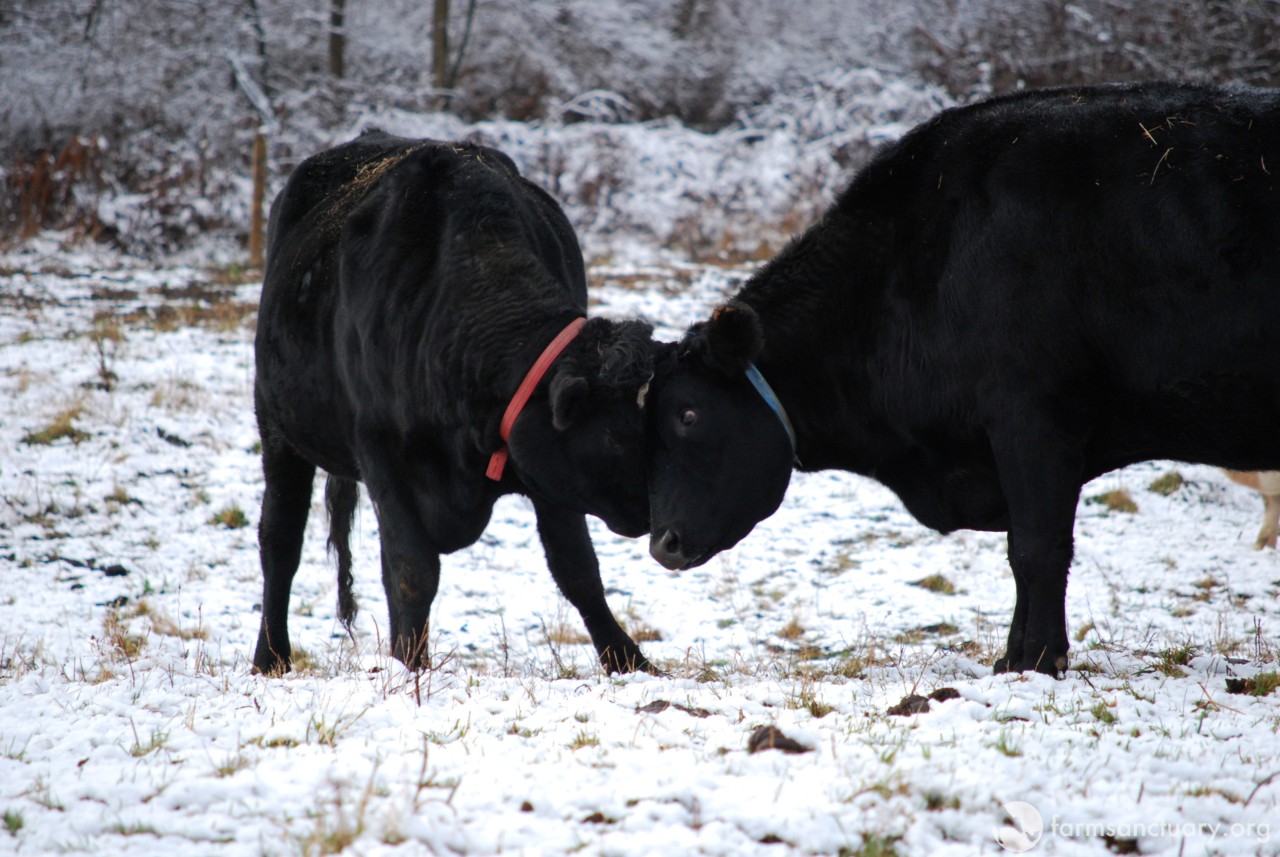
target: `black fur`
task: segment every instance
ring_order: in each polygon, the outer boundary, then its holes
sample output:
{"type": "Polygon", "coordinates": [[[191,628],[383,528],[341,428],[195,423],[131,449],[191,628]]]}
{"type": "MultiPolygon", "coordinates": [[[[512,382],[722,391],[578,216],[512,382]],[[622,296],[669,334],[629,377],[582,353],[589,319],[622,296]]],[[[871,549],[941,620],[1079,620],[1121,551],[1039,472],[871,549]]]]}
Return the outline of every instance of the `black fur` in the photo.
{"type": "Polygon", "coordinates": [[[339,616],[348,624],[355,612],[348,541],[360,480],[366,484],[378,516],[393,655],[412,667],[424,665],[429,610],[437,588],[441,555],[478,540],[499,495],[518,491],[532,498],[549,566],[562,592],[579,610],[606,669],[649,669],[649,663],[610,613],[583,515],[593,513],[618,532],[632,537],[648,531],[642,414],[637,402],[638,389],[652,376],[657,349],[648,324],[592,318],[553,364],[513,427],[509,458],[501,483],[485,478],[489,456],[502,445],[498,425],[508,402],[542,350],[571,320],[586,313],[585,270],[576,238],[559,207],[544,191],[522,178],[508,157],[491,148],[370,134],[308,159],[297,168],[272,207],[267,270],[257,328],[255,402],[262,439],[265,486],[260,538],[264,585],[263,617],[253,665],[265,673],[289,668],[287,609],[291,582],[297,568],[316,466],[329,472],[330,543],[339,565],[339,616]]]}
{"type": "MultiPolygon", "coordinates": [[[[1172,84],[1149,84],[1026,92],[944,112],[878,154],[822,218],[755,275],[734,300],[755,311],[764,333],[757,364],[786,407],[799,435],[797,455],[805,469],[838,468],[870,476],[890,487],[921,522],[943,532],[961,528],[1007,531],[1017,596],[1006,650],[996,669],[1060,672],[1068,664],[1064,598],[1081,484],[1112,469],[1147,459],[1168,458],[1248,470],[1280,468],[1280,382],[1273,336],[1280,308],[1280,92],[1172,84]]],[[[652,554],[670,568],[694,566],[739,540],[782,502],[793,457],[778,420],[742,377],[723,378],[724,353],[686,343],[678,367],[655,382],[651,461],[652,554]]],[[[690,337],[714,342],[722,317],[695,326],[690,337]]]]}

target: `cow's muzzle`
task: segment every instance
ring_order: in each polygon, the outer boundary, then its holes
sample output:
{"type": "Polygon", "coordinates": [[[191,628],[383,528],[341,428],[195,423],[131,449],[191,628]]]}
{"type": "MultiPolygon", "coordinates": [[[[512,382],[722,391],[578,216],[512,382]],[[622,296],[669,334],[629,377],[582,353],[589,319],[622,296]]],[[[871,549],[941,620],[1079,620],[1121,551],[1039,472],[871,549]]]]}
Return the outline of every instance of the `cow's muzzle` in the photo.
{"type": "Polygon", "coordinates": [[[674,528],[669,527],[660,530],[656,530],[651,534],[649,551],[651,556],[664,567],[670,570],[681,570],[697,565],[702,558],[698,556],[691,556],[685,553],[684,544],[679,532],[674,528]]]}

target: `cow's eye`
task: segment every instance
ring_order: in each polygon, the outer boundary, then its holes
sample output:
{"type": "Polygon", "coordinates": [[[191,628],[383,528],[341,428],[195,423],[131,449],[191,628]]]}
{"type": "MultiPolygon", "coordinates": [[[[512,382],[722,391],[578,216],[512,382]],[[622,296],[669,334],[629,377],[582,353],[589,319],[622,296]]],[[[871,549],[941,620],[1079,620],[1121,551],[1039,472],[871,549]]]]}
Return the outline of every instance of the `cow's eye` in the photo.
{"type": "Polygon", "coordinates": [[[698,420],[698,414],[692,409],[685,409],[680,416],[680,424],[686,427],[692,426],[698,420]]]}

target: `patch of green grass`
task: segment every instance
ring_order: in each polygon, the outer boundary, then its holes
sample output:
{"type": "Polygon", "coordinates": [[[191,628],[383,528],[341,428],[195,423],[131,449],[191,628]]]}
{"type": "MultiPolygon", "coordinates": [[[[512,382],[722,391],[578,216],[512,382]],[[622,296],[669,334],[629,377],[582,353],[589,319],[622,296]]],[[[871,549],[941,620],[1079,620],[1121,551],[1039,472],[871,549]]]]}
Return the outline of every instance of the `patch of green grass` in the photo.
{"type": "Polygon", "coordinates": [[[1195,653],[1194,647],[1189,643],[1185,643],[1179,646],[1169,648],[1159,653],[1155,666],[1156,671],[1173,678],[1179,678],[1187,675],[1182,668],[1188,664],[1195,653]]]}
{"type": "Polygon", "coordinates": [[[65,812],[66,808],[64,804],[54,796],[50,787],[44,776],[37,776],[33,784],[24,794],[30,797],[38,805],[49,810],[59,812],[65,812]]]}
{"type": "Polygon", "coordinates": [[[1097,721],[1106,724],[1112,724],[1116,722],[1118,718],[1108,705],[1103,701],[1099,700],[1089,711],[1097,721]]]}
{"type": "Polygon", "coordinates": [[[149,754],[163,747],[167,742],[169,737],[168,733],[158,730],[154,730],[151,734],[149,739],[145,743],[140,739],[135,730],[135,743],[129,750],[130,755],[135,758],[140,758],[149,754]]]}
{"type": "Polygon", "coordinates": [[[1251,678],[1241,679],[1227,678],[1226,685],[1228,692],[1259,697],[1270,695],[1280,686],[1280,673],[1274,672],[1260,673],[1251,678]]]}
{"type": "Polygon", "coordinates": [[[11,809],[6,809],[3,814],[3,820],[6,831],[12,836],[16,837],[18,833],[25,825],[24,817],[21,813],[11,809]]]}
{"type": "Polygon", "coordinates": [[[820,719],[836,710],[834,706],[827,704],[816,696],[811,696],[807,701],[804,707],[815,719],[820,719]]]}
{"type": "Polygon", "coordinates": [[[834,706],[829,705],[818,697],[811,679],[803,681],[789,700],[786,707],[798,710],[807,710],[815,719],[820,719],[836,710],[834,706]]]}
{"type": "Polygon", "coordinates": [[[1002,730],[998,737],[995,747],[1000,753],[1009,757],[1018,757],[1022,755],[1022,751],[1019,745],[1011,737],[1007,730],[1002,730]]]}
{"type": "Polygon", "coordinates": [[[1265,696],[1270,694],[1280,687],[1280,673],[1272,671],[1273,672],[1260,673],[1253,677],[1254,686],[1253,695],[1258,696],[1265,696]]]}
{"type": "Polygon", "coordinates": [[[526,727],[522,727],[513,722],[508,729],[507,734],[527,739],[537,736],[544,730],[541,729],[533,729],[526,727]]]}
{"type": "Polygon", "coordinates": [[[248,767],[251,763],[250,759],[241,751],[237,751],[235,754],[230,756],[221,763],[215,766],[214,772],[217,777],[224,778],[232,775],[248,767]]]}
{"type": "Polygon", "coordinates": [[[341,735],[358,722],[369,709],[365,708],[353,715],[339,715],[330,722],[319,715],[313,714],[307,728],[307,741],[314,739],[316,743],[325,746],[336,746],[337,742],[341,735]]]}

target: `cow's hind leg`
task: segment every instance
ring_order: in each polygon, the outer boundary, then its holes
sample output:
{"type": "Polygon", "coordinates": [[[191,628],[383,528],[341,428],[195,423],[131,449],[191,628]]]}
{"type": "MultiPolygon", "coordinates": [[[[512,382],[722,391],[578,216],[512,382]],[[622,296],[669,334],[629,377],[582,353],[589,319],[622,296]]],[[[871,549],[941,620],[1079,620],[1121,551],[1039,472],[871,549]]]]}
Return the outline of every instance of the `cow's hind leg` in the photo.
{"type": "Polygon", "coordinates": [[[605,599],[598,560],[592,544],[584,515],[535,499],[534,503],[539,534],[550,570],[561,592],[578,611],[591,637],[601,664],[608,672],[657,671],[616,620],[605,599]]]}
{"type": "Polygon", "coordinates": [[[265,485],[259,527],[260,560],[263,576],[262,619],[253,661],[254,669],[264,674],[284,672],[290,668],[291,651],[287,626],[288,606],[292,582],[298,568],[310,503],[315,466],[294,452],[282,438],[270,431],[262,431],[262,456],[265,485]]]}
{"type": "Polygon", "coordinates": [[[1073,554],[1073,528],[1082,468],[1080,456],[1069,442],[1052,442],[1056,434],[1052,425],[1039,425],[1036,431],[1027,430],[1002,437],[993,434],[992,440],[1010,513],[1008,558],[1016,584],[1016,601],[1005,655],[995,662],[995,672],[1034,670],[1056,676],[1066,670],[1069,645],[1066,629],[1065,601],[1068,573],[1073,554]]]}

